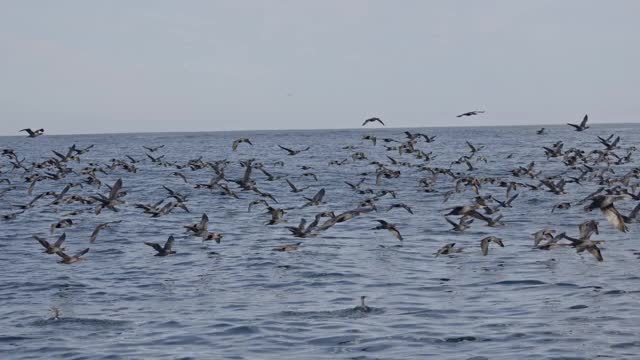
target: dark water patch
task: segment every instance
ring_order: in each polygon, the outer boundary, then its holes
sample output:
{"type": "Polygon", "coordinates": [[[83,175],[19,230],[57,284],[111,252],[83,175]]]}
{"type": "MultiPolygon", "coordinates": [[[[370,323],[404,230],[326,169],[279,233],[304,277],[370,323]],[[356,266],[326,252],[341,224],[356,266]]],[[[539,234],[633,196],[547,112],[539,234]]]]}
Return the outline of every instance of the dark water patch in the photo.
{"type": "Polygon", "coordinates": [[[467,342],[471,342],[478,341],[478,338],[474,336],[460,336],[456,337],[448,337],[444,339],[445,342],[454,343],[467,342]]]}
{"type": "Polygon", "coordinates": [[[570,306],[569,309],[573,310],[580,309],[584,309],[589,307],[586,305],[572,305],[574,306],[570,306]]]}

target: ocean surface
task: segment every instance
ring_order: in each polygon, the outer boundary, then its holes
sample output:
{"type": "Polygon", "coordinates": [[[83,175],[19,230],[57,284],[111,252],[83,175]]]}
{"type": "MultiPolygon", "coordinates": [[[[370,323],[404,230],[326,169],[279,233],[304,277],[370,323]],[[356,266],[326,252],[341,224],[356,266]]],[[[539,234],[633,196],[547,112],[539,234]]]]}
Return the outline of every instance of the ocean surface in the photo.
{"type": "MultiPolygon", "coordinates": [[[[128,134],[20,137],[0,137],[0,149],[13,149],[25,165],[55,157],[51,150],[64,154],[73,143],[78,148],[96,146],[65,165],[77,171],[59,180],[38,181],[29,196],[25,170],[13,169],[7,157],[0,158],[0,179],[7,178],[11,184],[0,183],[0,192],[16,185],[0,197],[0,215],[10,214],[44,191],[60,192],[66,184],[86,180],[79,170],[92,164],[105,167],[115,158],[127,161],[126,154],[138,160],[136,174],[119,168],[95,173],[104,185],[73,187],[65,196],[107,194],[107,186],[122,178],[125,204],[94,214],[95,204],[50,205],[54,198],[45,196],[13,220],[0,220],[0,359],[553,359],[640,359],[640,224],[629,224],[629,233],[618,232],[599,211],[585,212],[576,202],[601,186],[596,179],[567,184],[563,195],[521,186],[510,194],[520,193],[509,208],[499,209],[506,226],[490,227],[477,219],[465,233],[453,232],[443,216],[451,206],[472,204],[476,195],[470,188],[452,195],[445,204],[443,194],[456,186],[450,176],[440,174],[429,192],[418,182],[433,175],[422,167],[391,164],[391,160],[451,169],[464,175],[539,185],[539,180],[526,176],[514,177],[510,171],[534,161],[538,176],[579,176],[581,171],[567,168],[559,158],[546,159],[543,149],[562,139],[565,150],[574,147],[587,151],[603,148],[596,136],[620,135],[619,156],[640,143],[640,125],[595,125],[580,133],[567,126],[547,127],[548,135],[536,135],[537,127],[443,128],[128,134]],[[251,175],[260,190],[274,195],[278,203],[228,183],[239,199],[222,194],[220,189],[195,189],[194,183],[207,183],[216,175],[210,167],[194,171],[154,163],[144,154],[165,155],[163,161],[181,165],[202,156],[202,161],[230,160],[225,171],[227,179],[242,179],[244,170],[239,161],[254,159],[276,178],[272,181],[255,168],[251,175]],[[376,195],[355,193],[344,181],[356,184],[364,176],[360,189],[395,190],[396,199],[387,194],[376,201],[377,210],[337,225],[311,238],[294,238],[286,228],[325,210],[339,213],[359,207],[359,203],[376,195]],[[567,246],[547,251],[534,249],[531,233],[548,227],[577,237],[579,223],[593,219],[599,222],[603,262],[567,246]],[[180,208],[154,219],[133,204],[158,202],[169,195],[162,184],[187,196],[188,212],[180,208]],[[56,254],[45,254],[33,234],[53,241],[65,231],[67,253],[91,247],[80,263],[61,264],[56,254]],[[434,156],[430,161],[383,147],[400,145],[384,138],[406,141],[404,130],[437,136],[430,144],[419,138],[416,148],[434,156]],[[209,230],[224,234],[220,244],[186,234],[184,225],[197,223],[203,213],[209,214],[209,230]],[[248,206],[252,200],[265,199],[274,207],[287,208],[286,223],[265,226],[271,217],[262,205],[248,206]],[[175,255],[160,258],[144,241],[162,243],[173,233],[175,255]],[[471,160],[475,170],[451,162],[471,152],[464,140],[483,147],[471,160]],[[396,178],[382,178],[377,186],[373,160],[402,173],[396,178]],[[481,255],[480,240],[490,234],[504,239],[504,249],[492,244],[488,256],[481,255]],[[387,230],[373,230],[379,218],[395,224],[404,239],[400,242],[387,230]],[[88,241],[96,224],[119,220],[123,222],[101,231],[95,244],[88,241]],[[465,251],[452,255],[433,256],[442,245],[454,242],[465,251]],[[302,207],[321,187],[327,191],[322,205],[302,207]],[[50,231],[50,226],[65,217],[74,220],[71,227],[50,231]],[[276,145],[309,150],[290,157],[276,145]],[[300,242],[298,251],[278,252],[272,248],[300,242]],[[303,193],[291,193],[284,176],[299,187],[310,186],[303,193]],[[243,143],[233,152],[232,141],[246,136],[254,145],[243,143]],[[386,211],[395,202],[411,206],[413,215],[400,208],[386,211]],[[360,296],[365,296],[370,311],[359,310],[360,296]],[[571,202],[570,208],[551,210],[559,202],[571,202]],[[150,154],[141,146],[166,146],[150,154]],[[177,170],[186,176],[188,183],[171,174],[177,170]],[[367,159],[353,160],[355,152],[365,153],[367,159]],[[375,134],[377,145],[361,137],[375,134]],[[330,160],[345,160],[343,165],[329,165],[330,160]],[[60,310],[57,319],[51,309],[60,310]]],[[[504,201],[506,188],[484,182],[479,192],[504,201]]],[[[633,155],[630,163],[614,165],[612,177],[621,176],[638,166],[640,155],[633,155]]],[[[615,204],[624,215],[638,202],[630,199],[615,204]]],[[[49,169],[34,169],[43,176],[49,169]]]]}

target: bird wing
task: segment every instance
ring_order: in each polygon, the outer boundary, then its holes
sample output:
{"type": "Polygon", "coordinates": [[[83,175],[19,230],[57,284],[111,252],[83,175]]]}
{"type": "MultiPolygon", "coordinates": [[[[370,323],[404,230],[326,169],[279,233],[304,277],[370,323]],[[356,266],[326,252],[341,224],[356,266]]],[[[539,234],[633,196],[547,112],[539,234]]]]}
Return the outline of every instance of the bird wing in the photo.
{"type": "Polygon", "coordinates": [[[156,243],[145,242],[143,243],[155,249],[156,251],[161,252],[163,251],[163,247],[156,243]]]}
{"type": "Polygon", "coordinates": [[[485,257],[488,253],[489,245],[489,238],[484,238],[483,240],[482,238],[480,245],[483,254],[485,257]]]}
{"type": "Polygon", "coordinates": [[[587,246],[586,250],[590,253],[599,261],[603,261],[603,258],[600,249],[596,246],[597,245],[587,246]]]}
{"type": "Polygon", "coordinates": [[[96,226],[96,227],[92,233],[90,237],[90,243],[94,243],[97,238],[97,236],[99,232],[106,224],[100,224],[96,226]]]}
{"type": "Polygon", "coordinates": [[[297,191],[297,188],[295,186],[289,179],[285,179],[285,180],[289,186],[293,191],[297,191]]]}
{"type": "Polygon", "coordinates": [[[397,239],[401,241],[403,240],[402,236],[398,230],[394,227],[393,227],[389,229],[389,230],[397,239]]]}
{"type": "Polygon", "coordinates": [[[35,238],[45,249],[49,249],[51,246],[49,242],[44,239],[43,239],[38,236],[34,235],[33,238],[35,238]]]}
{"type": "Polygon", "coordinates": [[[385,126],[384,122],[382,120],[378,118],[376,118],[375,121],[377,121],[383,125],[384,126],[385,126]]]}
{"type": "Polygon", "coordinates": [[[586,113],[580,125],[581,128],[584,128],[586,125],[588,120],[588,116],[586,113]]]}
{"type": "Polygon", "coordinates": [[[61,250],[57,250],[59,251],[56,251],[56,254],[65,260],[69,260],[72,258],[69,256],[61,250]]]}
{"type": "Polygon", "coordinates": [[[73,258],[78,258],[85,254],[89,252],[90,248],[87,248],[78,252],[74,255],[73,254],[73,258]]]}
{"type": "Polygon", "coordinates": [[[109,199],[114,199],[117,197],[118,193],[122,187],[122,180],[120,177],[114,184],[111,189],[109,195],[109,199]]]}
{"type": "Polygon", "coordinates": [[[171,235],[166,242],[164,246],[163,250],[167,252],[171,251],[174,241],[174,237],[175,236],[171,235]]]}
{"type": "Polygon", "coordinates": [[[325,189],[323,188],[315,195],[314,196],[312,200],[315,202],[320,202],[324,196],[325,194],[325,189]]]}
{"type": "Polygon", "coordinates": [[[58,239],[53,245],[54,246],[58,248],[60,248],[61,245],[62,247],[62,244],[67,237],[67,233],[62,233],[58,239]]]}
{"type": "Polygon", "coordinates": [[[199,229],[204,230],[206,230],[208,227],[209,218],[208,217],[206,214],[203,214],[201,220],[199,224],[199,229]]]}
{"type": "Polygon", "coordinates": [[[625,225],[624,220],[622,216],[614,206],[609,206],[602,210],[603,214],[608,221],[618,230],[622,232],[627,232],[628,230],[627,226],[625,225]]]}
{"type": "Polygon", "coordinates": [[[476,149],[470,142],[466,141],[467,146],[468,145],[472,152],[476,152],[477,151],[476,149]]]}

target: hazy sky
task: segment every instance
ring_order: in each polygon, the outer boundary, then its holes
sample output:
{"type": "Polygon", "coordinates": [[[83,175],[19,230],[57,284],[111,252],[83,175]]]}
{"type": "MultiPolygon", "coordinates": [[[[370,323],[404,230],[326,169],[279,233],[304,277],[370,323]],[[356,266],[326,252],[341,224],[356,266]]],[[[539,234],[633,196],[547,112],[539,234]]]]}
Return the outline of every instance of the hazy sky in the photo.
{"type": "Polygon", "coordinates": [[[14,134],[23,127],[44,127],[48,133],[71,133],[358,127],[366,117],[379,116],[393,127],[410,126],[504,124],[540,124],[577,122],[588,112],[592,122],[638,122],[640,111],[640,20],[640,1],[533,0],[529,1],[424,1],[358,1],[354,0],[228,1],[57,1],[6,0],[0,6],[0,134],[14,134]],[[457,119],[455,114],[476,109],[488,110],[482,117],[457,119]]]}

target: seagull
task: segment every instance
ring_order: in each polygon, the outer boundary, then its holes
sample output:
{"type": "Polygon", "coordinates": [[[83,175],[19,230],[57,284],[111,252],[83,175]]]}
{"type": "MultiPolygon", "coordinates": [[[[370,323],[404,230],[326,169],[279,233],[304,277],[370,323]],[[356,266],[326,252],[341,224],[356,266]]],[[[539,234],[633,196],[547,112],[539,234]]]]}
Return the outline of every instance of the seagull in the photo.
{"type": "Polygon", "coordinates": [[[453,226],[452,231],[462,232],[471,226],[468,226],[474,221],[473,219],[467,220],[466,219],[467,216],[462,216],[459,221],[459,223],[457,223],[446,217],[445,218],[446,221],[453,226]]]}
{"type": "Polygon", "coordinates": [[[586,113],[582,121],[579,125],[568,123],[566,124],[573,127],[574,127],[576,131],[583,131],[589,128],[590,127],[586,125],[588,120],[588,116],[586,113]]]}
{"type": "Polygon", "coordinates": [[[53,254],[64,249],[65,248],[61,247],[66,238],[66,233],[63,233],[63,234],[59,236],[57,240],[53,245],[51,244],[47,241],[35,235],[33,236],[45,249],[45,253],[49,254],[53,254]]]}
{"type": "Polygon", "coordinates": [[[143,243],[147,245],[154,248],[157,252],[158,253],[154,256],[166,256],[177,253],[171,249],[174,242],[174,238],[172,234],[165,243],[164,247],[156,243],[145,242],[143,243]]]}
{"type": "Polygon", "coordinates": [[[127,193],[121,191],[122,185],[122,180],[120,177],[114,184],[111,188],[107,197],[101,194],[97,194],[97,196],[91,196],[89,197],[99,202],[95,210],[96,215],[100,214],[100,213],[103,208],[107,208],[115,212],[120,211],[115,206],[123,203],[123,201],[119,199],[127,193]]]}
{"type": "Polygon", "coordinates": [[[28,133],[28,137],[33,138],[37,137],[44,134],[44,129],[41,129],[43,128],[33,131],[32,129],[28,128],[20,130],[20,132],[24,131],[28,133]]]}
{"type": "Polygon", "coordinates": [[[391,232],[398,240],[402,241],[403,239],[400,233],[397,229],[394,224],[389,223],[383,220],[374,220],[380,223],[381,224],[372,229],[374,230],[378,230],[385,229],[391,232]]]}
{"type": "Polygon", "coordinates": [[[380,118],[376,117],[366,119],[363,123],[362,126],[365,126],[367,123],[378,122],[384,126],[386,125],[384,123],[380,118]]]}
{"type": "Polygon", "coordinates": [[[532,235],[534,238],[534,247],[537,247],[540,243],[541,241],[545,239],[554,240],[554,235],[557,231],[553,229],[549,229],[545,228],[534,233],[532,235]]]}
{"type": "Polygon", "coordinates": [[[295,150],[290,149],[282,146],[280,145],[278,145],[280,148],[288,152],[288,156],[289,154],[291,156],[296,155],[304,151],[306,151],[310,149],[310,147],[306,147],[305,149],[295,150]]]}
{"type": "Polygon", "coordinates": [[[449,255],[449,254],[462,252],[463,248],[457,248],[453,249],[456,244],[457,243],[449,243],[440,248],[435,254],[435,258],[441,255],[449,255]]]}
{"type": "Polygon", "coordinates": [[[154,152],[164,147],[165,147],[165,145],[161,145],[159,146],[153,147],[141,146],[145,149],[151,152],[154,152]]]}
{"type": "Polygon", "coordinates": [[[493,242],[497,244],[502,247],[504,247],[504,244],[501,238],[498,238],[494,236],[490,236],[482,239],[480,244],[483,255],[485,256],[488,254],[489,246],[489,242],[493,242]]]}
{"type": "Polygon", "coordinates": [[[250,140],[251,139],[245,138],[241,138],[233,141],[232,148],[233,151],[237,151],[236,150],[240,143],[248,143],[249,145],[253,145],[250,140]]]}
{"type": "Polygon", "coordinates": [[[626,232],[629,230],[625,224],[624,216],[614,207],[614,201],[622,200],[627,197],[624,196],[597,195],[590,199],[592,200],[591,204],[585,206],[584,210],[589,212],[595,209],[600,209],[607,220],[618,230],[622,232],[626,232]]]}
{"type": "Polygon", "coordinates": [[[297,188],[290,180],[286,179],[285,180],[291,189],[291,192],[296,193],[303,192],[306,188],[307,190],[308,186],[303,188],[297,188]]]}
{"type": "Polygon", "coordinates": [[[103,223],[96,226],[90,237],[90,243],[94,243],[96,241],[98,234],[101,230],[109,228],[113,224],[121,223],[123,221],[119,220],[115,221],[103,223]]]}
{"type": "Polygon", "coordinates": [[[472,116],[477,115],[483,113],[485,113],[485,111],[484,111],[476,110],[478,111],[474,111],[466,112],[456,116],[458,118],[468,116],[472,116]]]}
{"type": "Polygon", "coordinates": [[[395,208],[402,208],[406,210],[409,213],[413,215],[414,214],[411,208],[407,205],[403,203],[400,203],[396,204],[391,204],[387,211],[389,211],[395,208]]]}
{"type": "Polygon", "coordinates": [[[322,188],[313,196],[313,198],[304,197],[307,201],[307,203],[302,207],[315,206],[320,205],[325,194],[325,190],[326,189],[322,188]]]}
{"type": "Polygon", "coordinates": [[[72,256],[70,256],[65,253],[61,250],[56,251],[56,254],[62,258],[61,263],[67,264],[71,264],[77,262],[81,260],[81,256],[89,252],[90,248],[87,248],[83,250],[78,252],[72,256]]]}

